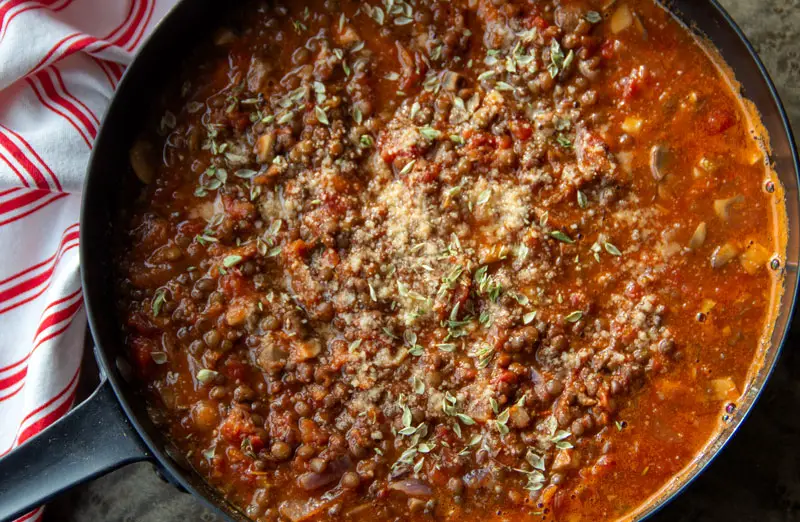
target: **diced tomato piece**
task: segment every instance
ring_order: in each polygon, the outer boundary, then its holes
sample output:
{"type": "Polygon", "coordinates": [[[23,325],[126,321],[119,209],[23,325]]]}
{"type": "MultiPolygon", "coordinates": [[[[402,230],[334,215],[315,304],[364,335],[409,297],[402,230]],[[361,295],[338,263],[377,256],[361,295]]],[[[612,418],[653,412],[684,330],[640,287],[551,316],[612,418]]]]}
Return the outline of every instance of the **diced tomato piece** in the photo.
{"type": "Polygon", "coordinates": [[[531,137],[532,133],[532,129],[530,125],[527,121],[521,120],[511,120],[509,123],[509,129],[516,139],[523,141],[527,141],[531,137]]]}
{"type": "Polygon", "coordinates": [[[249,114],[243,113],[233,121],[232,120],[232,125],[240,132],[244,131],[250,124],[249,114]]]}
{"type": "Polygon", "coordinates": [[[454,373],[454,380],[457,382],[468,382],[473,380],[477,377],[477,372],[474,367],[469,366],[459,365],[456,369],[454,373]]]}
{"type": "Polygon", "coordinates": [[[233,408],[223,423],[220,428],[220,433],[225,440],[235,445],[240,445],[244,437],[252,435],[255,430],[254,424],[249,414],[240,408],[233,408]]]}
{"type": "Polygon", "coordinates": [[[383,161],[387,164],[391,165],[396,157],[398,152],[397,150],[382,146],[382,142],[379,138],[378,146],[377,147],[380,152],[381,157],[383,161]]]}
{"type": "Polygon", "coordinates": [[[234,269],[229,269],[227,273],[220,278],[220,288],[226,297],[234,297],[240,294],[242,286],[244,282],[238,271],[234,269]]]}
{"type": "Polygon", "coordinates": [[[603,58],[609,60],[613,58],[615,54],[616,44],[616,40],[612,39],[608,39],[603,43],[601,47],[600,54],[603,58]]]}
{"type": "Polygon", "coordinates": [[[736,122],[735,115],[727,109],[713,109],[707,117],[705,128],[709,134],[720,134],[733,127],[736,122]]]}
{"type": "Polygon", "coordinates": [[[239,380],[244,380],[247,376],[247,369],[246,365],[241,362],[236,360],[229,359],[225,364],[225,374],[234,379],[239,380]]]}
{"type": "Polygon", "coordinates": [[[627,101],[631,100],[640,92],[641,88],[640,82],[635,79],[625,83],[623,94],[623,98],[627,101]]]}
{"type": "Polygon", "coordinates": [[[148,316],[141,312],[136,311],[130,314],[127,320],[127,325],[138,333],[143,334],[147,334],[155,332],[156,328],[150,320],[148,316]]]}
{"type": "Polygon", "coordinates": [[[415,170],[412,174],[407,177],[405,181],[410,186],[421,183],[429,183],[436,179],[441,171],[441,164],[439,163],[430,162],[425,164],[424,168],[415,170]]]}
{"type": "MultiPolygon", "coordinates": [[[[347,210],[347,201],[341,193],[333,191],[327,190],[320,194],[320,200],[324,206],[325,212],[331,216],[343,215],[347,210]]],[[[333,218],[328,217],[325,221],[329,221],[333,218]]]]}
{"type": "Polygon", "coordinates": [[[626,297],[630,298],[630,299],[638,301],[643,294],[643,290],[641,286],[637,283],[633,281],[628,283],[625,289],[625,293],[626,297]]]}
{"type": "Polygon", "coordinates": [[[531,25],[537,28],[543,30],[549,27],[551,25],[548,21],[538,15],[533,18],[531,25]]]}
{"type": "Polygon", "coordinates": [[[135,231],[136,240],[141,243],[144,248],[152,251],[168,242],[170,234],[170,224],[165,220],[160,218],[148,217],[144,221],[135,231]]]}
{"type": "Polygon", "coordinates": [[[304,258],[313,245],[301,239],[298,239],[286,245],[283,249],[283,255],[287,261],[291,262],[300,258],[304,258]]]}
{"type": "Polygon", "coordinates": [[[428,479],[433,485],[438,486],[444,486],[450,478],[450,474],[444,470],[435,466],[427,473],[428,479]]]}
{"type": "Polygon", "coordinates": [[[512,147],[513,143],[510,137],[506,135],[496,136],[495,141],[497,148],[502,149],[507,149],[512,147]]]}
{"type": "Polygon", "coordinates": [[[489,143],[492,136],[484,132],[476,132],[467,137],[469,141],[469,148],[476,148],[485,145],[489,143]]]}
{"type": "Polygon", "coordinates": [[[192,237],[201,234],[204,229],[207,225],[205,221],[201,218],[197,218],[195,219],[187,220],[180,223],[177,227],[177,231],[181,234],[185,236],[192,237]]]}
{"type": "Polygon", "coordinates": [[[255,213],[255,208],[253,204],[247,201],[232,197],[228,195],[224,195],[222,198],[223,205],[228,216],[235,220],[246,220],[255,213]]]}
{"type": "Polygon", "coordinates": [[[149,376],[152,371],[156,366],[151,354],[157,347],[155,341],[146,337],[136,336],[131,339],[130,345],[131,347],[131,358],[136,370],[141,376],[145,377],[149,376]]]}
{"type": "Polygon", "coordinates": [[[320,257],[320,265],[329,267],[334,268],[339,265],[341,260],[339,255],[337,251],[333,248],[329,248],[324,251],[320,257]]]}
{"type": "Polygon", "coordinates": [[[250,440],[253,451],[257,453],[266,446],[264,442],[258,435],[251,435],[250,440]]]}
{"type": "Polygon", "coordinates": [[[457,438],[455,434],[451,428],[443,424],[438,424],[434,430],[435,436],[436,439],[447,443],[452,445],[456,442],[457,438]]]}
{"type": "Polygon", "coordinates": [[[513,383],[517,381],[519,377],[514,373],[508,370],[504,370],[492,378],[492,383],[496,385],[497,384],[503,382],[509,383],[513,383]]]}
{"type": "Polygon", "coordinates": [[[642,90],[645,80],[643,69],[634,69],[627,77],[623,78],[619,81],[618,88],[624,101],[628,102],[635,98],[642,90]]]}

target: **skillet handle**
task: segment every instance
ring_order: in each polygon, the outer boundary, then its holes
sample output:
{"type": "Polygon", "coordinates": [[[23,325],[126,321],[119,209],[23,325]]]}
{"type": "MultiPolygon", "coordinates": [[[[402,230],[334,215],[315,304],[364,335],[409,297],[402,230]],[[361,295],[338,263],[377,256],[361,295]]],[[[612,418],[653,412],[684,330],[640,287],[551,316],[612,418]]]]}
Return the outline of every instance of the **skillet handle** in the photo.
{"type": "Polygon", "coordinates": [[[0,460],[0,521],[11,520],[46,502],[65,490],[130,463],[151,458],[150,453],[124,414],[108,381],[104,381],[89,398],[60,420],[0,460]]]}

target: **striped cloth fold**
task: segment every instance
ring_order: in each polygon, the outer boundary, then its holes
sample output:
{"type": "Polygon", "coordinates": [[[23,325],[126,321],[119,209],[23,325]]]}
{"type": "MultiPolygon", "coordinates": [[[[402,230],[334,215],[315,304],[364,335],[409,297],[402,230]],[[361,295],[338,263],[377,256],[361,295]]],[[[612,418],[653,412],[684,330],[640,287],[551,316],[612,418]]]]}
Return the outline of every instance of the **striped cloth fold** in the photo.
{"type": "MultiPolygon", "coordinates": [[[[53,423],[74,404],[86,327],[78,269],[80,191],[87,161],[104,112],[134,50],[176,0],[0,0],[0,246],[0,456],[5,455],[53,423]]],[[[42,515],[41,507],[19,520],[39,520],[42,515]]]]}

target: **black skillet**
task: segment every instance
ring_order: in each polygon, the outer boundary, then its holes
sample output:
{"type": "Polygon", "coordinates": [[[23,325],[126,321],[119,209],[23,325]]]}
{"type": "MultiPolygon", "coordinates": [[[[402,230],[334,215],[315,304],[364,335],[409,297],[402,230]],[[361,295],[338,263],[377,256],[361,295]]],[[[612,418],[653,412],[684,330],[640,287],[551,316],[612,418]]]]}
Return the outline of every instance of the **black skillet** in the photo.
{"type": "MultiPolygon", "coordinates": [[[[115,313],[110,248],[112,242],[114,217],[134,198],[138,188],[128,163],[128,151],[148,109],[174,71],[178,69],[190,50],[217,24],[226,3],[215,0],[182,0],[160,23],[138,53],[121,82],[97,137],[84,186],[81,222],[81,272],[86,309],[103,382],[93,395],[68,415],[0,461],[0,520],[11,520],[69,488],[130,463],[147,460],[155,463],[170,481],[194,495],[231,520],[248,520],[189,468],[172,445],[153,427],[141,398],[126,381],[124,345],[115,313]]],[[[773,163],[784,187],[789,224],[788,258],[780,262],[786,276],[782,307],[776,321],[771,344],[750,387],[724,430],[714,439],[702,455],[638,513],[635,519],[647,518],[682,491],[712,461],[746,417],[774,368],[792,317],[798,282],[797,270],[800,247],[800,202],[798,198],[798,157],[788,120],[774,87],[764,67],[738,27],[715,0],[673,0],[668,7],[686,25],[712,42],[733,70],[743,89],[743,95],[755,104],[771,140],[773,163]]]]}

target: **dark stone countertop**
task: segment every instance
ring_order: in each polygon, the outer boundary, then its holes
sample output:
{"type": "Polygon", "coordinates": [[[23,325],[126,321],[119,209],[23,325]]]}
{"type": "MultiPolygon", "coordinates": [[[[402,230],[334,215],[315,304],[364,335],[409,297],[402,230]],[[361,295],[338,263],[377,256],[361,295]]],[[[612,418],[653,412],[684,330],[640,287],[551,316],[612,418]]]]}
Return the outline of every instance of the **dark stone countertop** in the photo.
{"type": "MultiPolygon", "coordinates": [[[[752,414],[729,445],[698,480],[684,493],[653,518],[653,522],[779,522],[800,521],[800,379],[793,378],[800,370],[800,357],[795,348],[800,341],[800,324],[797,324],[786,346],[777,370],[752,414]]],[[[216,522],[220,520],[190,495],[182,493],[158,478],[150,464],[139,464],[129,466],[77,489],[54,502],[46,512],[45,520],[63,522],[167,522],[190,521],[216,522]]],[[[800,0],[720,0],[741,26],[763,59],[778,88],[796,129],[800,129],[800,32],[796,29],[800,23],[800,0]]]]}

